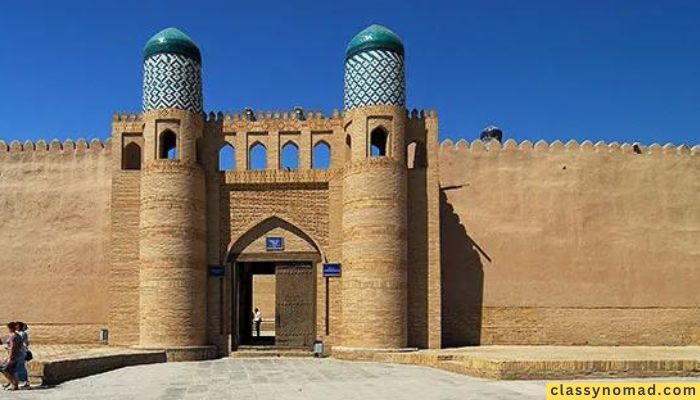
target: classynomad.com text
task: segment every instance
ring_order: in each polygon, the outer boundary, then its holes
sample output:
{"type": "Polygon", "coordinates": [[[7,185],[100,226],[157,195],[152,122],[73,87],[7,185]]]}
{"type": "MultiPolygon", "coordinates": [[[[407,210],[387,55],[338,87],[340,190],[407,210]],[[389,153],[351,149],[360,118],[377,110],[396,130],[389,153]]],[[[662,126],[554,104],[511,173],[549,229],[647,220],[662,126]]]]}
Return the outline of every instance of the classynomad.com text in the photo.
{"type": "Polygon", "coordinates": [[[576,382],[566,383],[561,382],[557,383],[546,383],[546,400],[617,400],[654,400],[667,399],[673,400],[680,399],[685,400],[696,399],[700,400],[700,383],[687,382],[683,383],[658,382],[654,383],[614,382],[606,383],[584,382],[576,382]]]}

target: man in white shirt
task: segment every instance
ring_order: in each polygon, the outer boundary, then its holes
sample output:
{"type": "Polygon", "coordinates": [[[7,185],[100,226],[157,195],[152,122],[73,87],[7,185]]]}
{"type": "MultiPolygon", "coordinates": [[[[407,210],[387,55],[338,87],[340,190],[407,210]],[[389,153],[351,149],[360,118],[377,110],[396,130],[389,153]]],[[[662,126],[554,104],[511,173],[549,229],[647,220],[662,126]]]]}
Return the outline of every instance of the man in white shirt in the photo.
{"type": "Polygon", "coordinates": [[[262,314],[258,308],[255,308],[254,316],[253,321],[255,325],[255,329],[257,334],[257,337],[260,337],[260,330],[262,319],[262,314]]]}

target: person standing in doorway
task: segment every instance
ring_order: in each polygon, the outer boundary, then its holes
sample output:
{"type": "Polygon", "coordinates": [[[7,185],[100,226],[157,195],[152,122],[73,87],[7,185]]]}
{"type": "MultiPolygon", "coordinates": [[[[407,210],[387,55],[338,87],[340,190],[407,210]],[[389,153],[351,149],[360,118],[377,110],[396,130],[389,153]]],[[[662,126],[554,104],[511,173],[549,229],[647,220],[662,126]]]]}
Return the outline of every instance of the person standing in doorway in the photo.
{"type": "Polygon", "coordinates": [[[260,337],[260,331],[262,319],[262,314],[258,308],[255,308],[254,317],[253,319],[255,326],[257,337],[260,337]]]}

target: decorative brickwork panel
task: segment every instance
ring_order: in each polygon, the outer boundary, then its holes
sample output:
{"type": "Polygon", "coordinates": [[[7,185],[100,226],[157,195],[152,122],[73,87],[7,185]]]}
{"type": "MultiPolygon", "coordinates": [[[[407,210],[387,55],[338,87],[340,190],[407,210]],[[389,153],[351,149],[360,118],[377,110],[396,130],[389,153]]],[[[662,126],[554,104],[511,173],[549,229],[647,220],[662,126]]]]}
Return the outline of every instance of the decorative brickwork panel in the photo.
{"type": "Polygon", "coordinates": [[[349,110],[359,107],[378,105],[391,105],[405,108],[405,81],[404,60],[403,56],[391,51],[383,50],[371,50],[350,57],[345,64],[344,87],[344,109],[349,110]]]}
{"type": "Polygon", "coordinates": [[[180,109],[199,113],[203,112],[201,67],[200,63],[183,55],[175,54],[156,54],[146,59],[144,63],[143,102],[143,112],[158,109],[180,109]]]}
{"type": "Polygon", "coordinates": [[[254,225],[271,216],[276,216],[296,226],[317,241],[323,249],[328,244],[328,192],[326,183],[300,184],[259,184],[232,185],[222,188],[222,197],[221,210],[230,210],[227,221],[222,222],[221,249],[223,258],[229,245],[240,237],[254,225]]]}
{"type": "MultiPolygon", "coordinates": [[[[253,183],[254,179],[246,179],[244,184],[231,184],[222,186],[220,208],[222,212],[220,240],[219,244],[222,260],[226,257],[229,246],[237,241],[252,229],[257,229],[260,223],[272,217],[278,217],[302,231],[318,244],[324,253],[329,246],[329,227],[330,213],[342,214],[339,208],[333,211],[329,209],[328,182],[269,183],[262,175],[259,183],[253,183]]],[[[317,333],[322,333],[325,325],[325,313],[320,309],[314,309],[315,325],[318,329],[317,333]]],[[[314,292],[318,295],[315,301],[322,307],[322,296],[325,292],[320,285],[314,292]]],[[[320,274],[320,268],[315,268],[316,280],[311,282],[315,285],[324,283],[320,274]]],[[[332,301],[339,304],[339,292],[336,288],[331,295],[332,301]]],[[[292,251],[298,248],[292,240],[289,244],[292,251]]],[[[338,308],[331,308],[332,315],[337,316],[338,308]]],[[[254,241],[247,249],[255,250],[256,246],[254,241]]],[[[280,232],[274,229],[269,232],[280,232]]]]}

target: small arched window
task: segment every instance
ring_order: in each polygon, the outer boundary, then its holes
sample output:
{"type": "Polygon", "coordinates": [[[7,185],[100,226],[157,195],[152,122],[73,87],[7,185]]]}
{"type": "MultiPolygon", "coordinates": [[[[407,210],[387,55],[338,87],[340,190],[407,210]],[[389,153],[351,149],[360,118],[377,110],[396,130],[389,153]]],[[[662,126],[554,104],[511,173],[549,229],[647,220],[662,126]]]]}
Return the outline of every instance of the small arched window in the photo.
{"type": "Polygon", "coordinates": [[[294,142],[289,141],[282,147],[281,158],[281,166],[283,170],[294,170],[298,169],[299,163],[299,150],[297,146],[294,142]]]}
{"type": "Polygon", "coordinates": [[[125,146],[122,152],[122,170],[141,170],[141,148],[136,142],[131,142],[125,146]]]}
{"type": "Polygon", "coordinates": [[[166,130],[160,135],[159,146],[159,158],[173,160],[178,158],[177,149],[177,138],[174,132],[170,130],[166,130]]]}
{"type": "Polygon", "coordinates": [[[351,157],[352,143],[352,139],[350,135],[346,135],[345,144],[345,159],[346,161],[350,161],[351,157]]]}
{"type": "Polygon", "coordinates": [[[267,149],[261,142],[257,142],[250,147],[248,163],[249,163],[248,167],[252,170],[263,170],[267,169],[267,149]]]}
{"type": "Polygon", "coordinates": [[[407,147],[407,157],[406,157],[408,169],[421,168],[425,168],[427,165],[426,151],[425,144],[420,141],[415,141],[410,143],[407,147]]]}
{"type": "Polygon", "coordinates": [[[314,169],[328,169],[331,164],[331,150],[329,145],[324,141],[319,141],[313,148],[312,160],[312,164],[314,169]]]}
{"type": "Polygon", "coordinates": [[[378,127],[373,130],[370,135],[370,154],[372,157],[383,156],[387,156],[387,148],[388,136],[387,132],[383,129],[378,127]]]}
{"type": "Polygon", "coordinates": [[[227,143],[220,148],[219,154],[219,171],[224,171],[231,170],[235,169],[236,162],[235,159],[235,148],[231,144],[227,143]]]}

